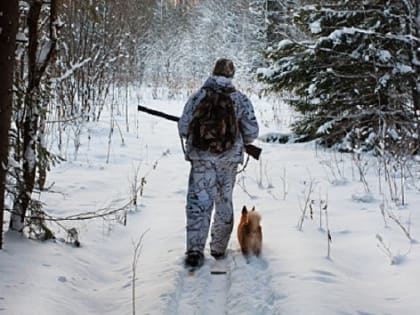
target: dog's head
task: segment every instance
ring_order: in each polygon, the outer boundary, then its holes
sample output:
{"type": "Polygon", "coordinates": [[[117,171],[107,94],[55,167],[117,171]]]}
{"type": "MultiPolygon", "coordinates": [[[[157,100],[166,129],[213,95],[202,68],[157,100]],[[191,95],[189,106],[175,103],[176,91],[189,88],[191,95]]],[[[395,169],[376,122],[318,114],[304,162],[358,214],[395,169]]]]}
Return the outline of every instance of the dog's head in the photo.
{"type": "MultiPolygon", "coordinates": [[[[242,209],[242,216],[247,216],[248,214],[248,210],[246,206],[244,205],[242,209]]],[[[252,209],[252,211],[255,211],[255,205],[252,209]]]]}
{"type": "Polygon", "coordinates": [[[261,216],[254,206],[250,212],[245,205],[244,207],[243,205],[242,211],[241,222],[247,223],[248,224],[253,228],[257,228],[259,225],[261,220],[261,216]]]}
{"type": "Polygon", "coordinates": [[[254,207],[250,210],[252,211],[249,211],[245,205],[244,205],[242,209],[242,214],[243,216],[247,216],[249,212],[254,212],[256,211],[255,206],[252,206],[254,207]]]}

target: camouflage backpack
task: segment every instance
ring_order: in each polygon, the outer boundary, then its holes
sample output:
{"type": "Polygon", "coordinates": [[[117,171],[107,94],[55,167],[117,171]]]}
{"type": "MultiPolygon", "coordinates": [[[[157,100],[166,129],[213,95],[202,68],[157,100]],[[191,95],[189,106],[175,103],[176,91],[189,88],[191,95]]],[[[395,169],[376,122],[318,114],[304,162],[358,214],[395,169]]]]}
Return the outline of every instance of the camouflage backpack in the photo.
{"type": "Polygon", "coordinates": [[[189,125],[189,134],[192,138],[192,145],[198,149],[218,154],[231,149],[236,139],[238,132],[238,124],[232,100],[230,94],[236,90],[232,89],[220,92],[210,89],[206,89],[206,95],[197,106],[193,113],[192,119],[189,125]]]}

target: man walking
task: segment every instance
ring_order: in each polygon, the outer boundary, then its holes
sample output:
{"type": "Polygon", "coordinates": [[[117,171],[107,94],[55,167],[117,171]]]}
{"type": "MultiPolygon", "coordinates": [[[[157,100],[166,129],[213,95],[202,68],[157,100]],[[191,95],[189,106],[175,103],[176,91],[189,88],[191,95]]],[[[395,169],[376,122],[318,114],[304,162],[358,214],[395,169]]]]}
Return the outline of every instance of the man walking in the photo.
{"type": "Polygon", "coordinates": [[[212,74],[198,91],[190,97],[184,108],[183,113],[178,123],[179,135],[186,140],[185,157],[191,164],[186,205],[186,266],[195,268],[202,266],[204,259],[204,250],[208,235],[213,207],[215,205],[215,212],[211,231],[210,254],[216,259],[224,258],[233,227],[233,211],[232,196],[238,165],[244,161],[244,146],[253,142],[258,136],[259,130],[252,103],[244,94],[236,90],[231,81],[236,71],[232,60],[222,58],[216,61],[212,74]]]}

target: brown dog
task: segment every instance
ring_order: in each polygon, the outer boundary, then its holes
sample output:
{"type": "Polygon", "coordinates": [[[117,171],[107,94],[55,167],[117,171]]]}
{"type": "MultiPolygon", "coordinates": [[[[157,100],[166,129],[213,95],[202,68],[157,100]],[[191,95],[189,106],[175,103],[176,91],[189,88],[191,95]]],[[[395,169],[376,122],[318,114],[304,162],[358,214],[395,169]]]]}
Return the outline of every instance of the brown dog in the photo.
{"type": "Polygon", "coordinates": [[[238,240],[242,251],[243,255],[248,256],[253,255],[258,256],[261,254],[262,246],[262,230],[260,224],[261,219],[261,215],[255,210],[255,206],[250,212],[247,209],[245,205],[242,210],[242,214],[240,222],[238,226],[237,233],[238,240]]]}

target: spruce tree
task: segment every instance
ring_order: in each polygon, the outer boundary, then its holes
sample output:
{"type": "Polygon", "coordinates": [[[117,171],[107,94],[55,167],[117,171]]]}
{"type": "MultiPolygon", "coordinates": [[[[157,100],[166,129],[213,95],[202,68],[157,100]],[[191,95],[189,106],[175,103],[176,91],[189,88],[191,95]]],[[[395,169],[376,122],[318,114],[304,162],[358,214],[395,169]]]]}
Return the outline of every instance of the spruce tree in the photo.
{"type": "Polygon", "coordinates": [[[268,84],[270,90],[294,93],[295,97],[290,103],[302,115],[293,125],[293,130],[304,139],[320,138],[322,143],[328,146],[338,144],[346,150],[367,149],[394,150],[403,142],[407,153],[415,153],[419,146],[419,96],[420,89],[419,68],[420,64],[419,15],[419,3],[415,0],[381,0],[347,1],[305,1],[305,5],[298,9],[294,17],[294,22],[305,36],[299,40],[291,38],[282,40],[272,49],[265,53],[270,66],[259,70],[259,78],[268,84]]]}

